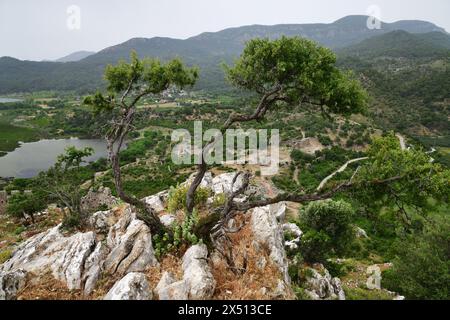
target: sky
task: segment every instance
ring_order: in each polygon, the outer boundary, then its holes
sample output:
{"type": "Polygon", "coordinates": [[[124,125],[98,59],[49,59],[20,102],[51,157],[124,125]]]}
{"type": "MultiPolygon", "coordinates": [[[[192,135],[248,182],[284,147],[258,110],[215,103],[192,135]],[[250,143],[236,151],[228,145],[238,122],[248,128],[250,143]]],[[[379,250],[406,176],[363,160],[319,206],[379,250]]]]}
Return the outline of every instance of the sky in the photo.
{"type": "Polygon", "coordinates": [[[50,60],[59,58],[78,50],[96,51],[121,43],[135,37],[148,37],[161,36],[184,39],[206,31],[214,32],[227,28],[255,24],[271,25],[289,23],[330,23],[345,16],[353,14],[366,14],[378,16],[384,22],[415,19],[429,21],[450,31],[450,0],[444,0],[299,0],[0,0],[0,56],[10,56],[24,60],[50,60]]]}

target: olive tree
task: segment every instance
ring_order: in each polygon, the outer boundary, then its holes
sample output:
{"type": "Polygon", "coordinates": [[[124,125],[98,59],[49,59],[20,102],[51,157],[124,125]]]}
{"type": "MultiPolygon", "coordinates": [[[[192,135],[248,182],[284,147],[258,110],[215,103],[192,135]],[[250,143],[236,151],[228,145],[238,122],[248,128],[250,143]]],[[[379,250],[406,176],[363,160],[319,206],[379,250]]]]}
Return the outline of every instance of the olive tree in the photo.
{"type": "Polygon", "coordinates": [[[108,152],[108,158],[111,163],[115,186],[118,196],[124,201],[136,206],[145,215],[140,215],[149,225],[153,232],[159,233],[163,228],[159,218],[138,199],[125,193],[122,184],[120,161],[120,152],[127,136],[133,129],[133,123],[136,116],[138,103],[143,98],[150,95],[157,95],[174,86],[181,88],[194,85],[198,76],[197,68],[186,68],[178,58],[165,63],[155,59],[139,59],[136,53],[132,52],[130,62],[120,61],[116,66],[108,65],[105,72],[105,78],[108,84],[106,93],[98,93],[85,99],[85,104],[92,106],[97,113],[107,113],[110,117],[105,136],[108,152]]]}

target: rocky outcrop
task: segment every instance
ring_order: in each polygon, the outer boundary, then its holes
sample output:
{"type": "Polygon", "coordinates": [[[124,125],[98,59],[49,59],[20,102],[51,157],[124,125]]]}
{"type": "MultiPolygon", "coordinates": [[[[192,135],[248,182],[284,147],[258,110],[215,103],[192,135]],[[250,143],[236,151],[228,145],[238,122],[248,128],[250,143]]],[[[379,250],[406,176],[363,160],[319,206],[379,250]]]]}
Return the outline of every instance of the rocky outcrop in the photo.
{"type": "Polygon", "coordinates": [[[311,299],[316,300],[345,300],[345,293],[341,286],[341,282],[339,278],[332,278],[329,272],[321,265],[316,265],[315,268],[311,268],[307,269],[306,275],[306,282],[305,286],[306,288],[305,292],[309,295],[311,299]]]}
{"type": "MultiPolygon", "coordinates": [[[[0,273],[5,274],[12,274],[16,272],[32,273],[35,280],[49,273],[56,279],[66,284],[68,289],[81,289],[86,294],[90,294],[94,289],[99,278],[103,272],[122,275],[133,272],[141,272],[150,267],[158,264],[153,250],[150,229],[140,220],[136,219],[136,215],[130,206],[125,206],[119,209],[99,212],[92,215],[90,221],[93,231],[66,236],[62,233],[59,225],[29,239],[17,247],[11,258],[0,267],[0,273]],[[102,242],[104,230],[109,230],[106,242],[102,242]]],[[[12,299],[12,294],[5,294],[5,298],[12,299]]]]}
{"type": "Polygon", "coordinates": [[[265,207],[255,208],[251,216],[251,226],[256,244],[255,245],[256,249],[267,251],[271,259],[278,267],[286,284],[290,284],[290,278],[288,272],[288,260],[284,248],[284,238],[283,229],[278,222],[277,218],[277,214],[279,215],[279,206],[267,206],[265,207]]]}
{"type": "Polygon", "coordinates": [[[14,300],[18,292],[24,287],[26,280],[26,272],[22,270],[15,270],[17,271],[5,272],[0,272],[0,300],[14,300]]]}
{"type": "Polygon", "coordinates": [[[214,292],[216,282],[212,274],[211,269],[208,263],[208,251],[206,245],[194,245],[188,249],[182,259],[183,277],[188,289],[190,299],[197,300],[207,299],[211,298],[214,292]]]}
{"type": "Polygon", "coordinates": [[[154,266],[158,264],[153,248],[150,230],[143,221],[136,219],[136,214],[130,210],[127,210],[116,224],[111,227],[107,239],[107,245],[110,251],[104,263],[105,272],[124,274],[130,272],[141,272],[150,266],[154,266]]]}
{"type": "Polygon", "coordinates": [[[83,284],[83,273],[85,269],[85,263],[95,247],[96,241],[94,232],[78,233],[66,238],[60,231],[59,225],[45,232],[37,235],[31,238],[18,247],[11,259],[4,263],[2,267],[2,271],[9,272],[20,270],[38,275],[41,275],[50,272],[56,279],[66,283],[69,289],[81,289],[83,284]]]}
{"type": "Polygon", "coordinates": [[[105,294],[104,300],[152,300],[152,293],[147,279],[144,274],[140,273],[133,273],[128,274],[116,283],[106,295],[105,294]]]}

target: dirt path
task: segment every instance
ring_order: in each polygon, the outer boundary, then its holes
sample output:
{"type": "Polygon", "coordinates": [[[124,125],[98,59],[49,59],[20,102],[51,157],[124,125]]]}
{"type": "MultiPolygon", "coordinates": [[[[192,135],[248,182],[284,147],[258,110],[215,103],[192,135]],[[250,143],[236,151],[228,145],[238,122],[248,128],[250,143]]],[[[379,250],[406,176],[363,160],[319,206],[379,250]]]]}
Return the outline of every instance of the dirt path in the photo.
{"type": "Polygon", "coordinates": [[[337,170],[323,180],[322,181],[318,187],[317,190],[318,191],[322,190],[323,188],[330,179],[331,179],[338,173],[345,171],[349,164],[356,162],[357,162],[368,159],[368,157],[362,157],[364,158],[359,158],[351,160],[350,160],[347,162],[337,170]]]}
{"type": "Polygon", "coordinates": [[[402,135],[398,134],[396,134],[396,136],[399,140],[401,148],[401,150],[405,150],[407,149],[405,139],[402,135]]]}

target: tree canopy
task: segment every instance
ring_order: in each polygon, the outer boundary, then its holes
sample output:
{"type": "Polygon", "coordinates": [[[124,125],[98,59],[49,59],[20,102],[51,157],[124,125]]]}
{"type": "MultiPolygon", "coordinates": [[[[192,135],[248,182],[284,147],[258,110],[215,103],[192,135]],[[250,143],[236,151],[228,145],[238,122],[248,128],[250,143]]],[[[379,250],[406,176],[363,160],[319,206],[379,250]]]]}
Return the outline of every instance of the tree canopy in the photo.
{"type": "Polygon", "coordinates": [[[241,56],[235,63],[233,67],[227,67],[228,80],[236,87],[256,92],[262,95],[270,93],[274,96],[274,101],[283,101],[289,103],[310,103],[325,108],[330,112],[344,114],[358,113],[365,109],[367,100],[366,94],[356,79],[349,73],[344,73],[336,67],[336,55],[330,50],[320,46],[312,41],[297,37],[282,37],[276,40],[262,39],[256,39],[249,41],[241,56]]]}

